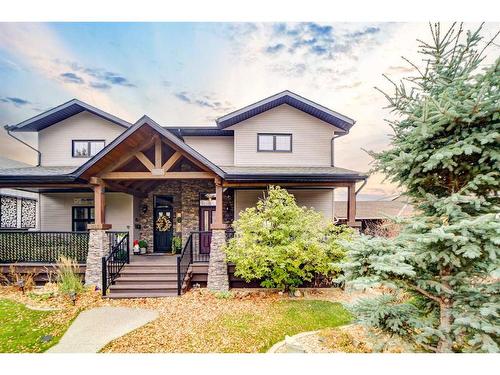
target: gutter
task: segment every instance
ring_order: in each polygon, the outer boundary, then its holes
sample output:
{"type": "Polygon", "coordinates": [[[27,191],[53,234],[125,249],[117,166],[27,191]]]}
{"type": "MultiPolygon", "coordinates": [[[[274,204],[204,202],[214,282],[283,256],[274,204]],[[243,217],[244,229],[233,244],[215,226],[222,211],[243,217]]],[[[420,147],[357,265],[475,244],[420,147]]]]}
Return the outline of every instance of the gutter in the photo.
{"type": "Polygon", "coordinates": [[[332,167],[336,166],[334,164],[334,141],[335,139],[347,134],[349,133],[347,131],[346,133],[342,133],[335,135],[331,138],[331,165],[332,167]]]}
{"type": "Polygon", "coordinates": [[[24,141],[16,137],[12,134],[11,135],[11,131],[9,130],[13,128],[8,125],[5,125],[4,127],[7,132],[8,135],[14,139],[20,142],[26,146],[33,150],[37,153],[37,162],[36,167],[39,167],[41,163],[41,152],[37,149],[33,147],[24,141]]]}

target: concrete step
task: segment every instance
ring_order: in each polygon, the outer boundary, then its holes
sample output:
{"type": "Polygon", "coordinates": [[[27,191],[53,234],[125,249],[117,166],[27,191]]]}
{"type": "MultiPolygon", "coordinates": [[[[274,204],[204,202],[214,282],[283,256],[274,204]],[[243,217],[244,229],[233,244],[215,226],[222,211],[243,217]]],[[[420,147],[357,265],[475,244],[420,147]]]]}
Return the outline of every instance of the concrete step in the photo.
{"type": "Polygon", "coordinates": [[[161,268],[172,269],[177,269],[177,265],[176,263],[168,264],[148,263],[144,263],[132,262],[134,263],[125,264],[125,267],[136,268],[152,268],[156,269],[158,268],[163,269],[161,268]]]}
{"type": "Polygon", "coordinates": [[[156,292],[177,291],[177,282],[146,283],[141,282],[139,283],[117,283],[110,286],[109,290],[110,290],[112,294],[116,293],[131,292],[137,291],[142,292],[156,292]]]}
{"type": "Polygon", "coordinates": [[[114,281],[117,283],[142,283],[140,282],[149,283],[159,283],[172,281],[177,282],[177,274],[171,274],[146,274],[142,275],[132,274],[122,274],[114,281]]]}
{"type": "Polygon", "coordinates": [[[126,275],[130,274],[137,275],[162,275],[177,274],[177,270],[167,269],[162,269],[140,268],[133,268],[125,267],[120,271],[120,275],[126,275]]]}
{"type": "Polygon", "coordinates": [[[176,289],[175,292],[170,292],[172,291],[159,293],[153,292],[144,292],[124,293],[114,294],[110,293],[103,297],[105,298],[114,299],[137,298],[153,298],[172,297],[176,297],[178,296],[177,291],[176,289]]]}

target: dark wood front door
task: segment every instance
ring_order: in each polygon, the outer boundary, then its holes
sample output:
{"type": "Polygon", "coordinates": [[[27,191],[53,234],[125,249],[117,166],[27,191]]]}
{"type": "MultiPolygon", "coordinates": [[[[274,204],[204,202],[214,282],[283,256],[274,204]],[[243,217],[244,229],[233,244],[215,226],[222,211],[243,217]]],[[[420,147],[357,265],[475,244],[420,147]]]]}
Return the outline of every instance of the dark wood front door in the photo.
{"type": "Polygon", "coordinates": [[[173,231],[173,211],[172,207],[156,207],[154,210],[154,252],[161,253],[171,252],[172,245],[173,231]]]}
{"type": "Polygon", "coordinates": [[[205,207],[200,207],[200,231],[203,233],[200,233],[200,248],[199,250],[200,254],[207,254],[210,252],[211,234],[211,226],[213,222],[213,219],[215,215],[215,207],[209,206],[205,207]]]}

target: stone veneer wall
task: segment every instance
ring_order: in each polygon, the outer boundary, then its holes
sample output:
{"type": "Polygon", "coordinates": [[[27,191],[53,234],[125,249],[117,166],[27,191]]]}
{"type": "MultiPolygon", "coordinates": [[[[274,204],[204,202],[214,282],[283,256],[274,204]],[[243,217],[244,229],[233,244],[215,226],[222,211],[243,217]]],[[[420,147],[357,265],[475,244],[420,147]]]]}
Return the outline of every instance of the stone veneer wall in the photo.
{"type": "MultiPolygon", "coordinates": [[[[173,181],[166,181],[156,186],[149,192],[147,197],[140,200],[138,218],[137,223],[141,226],[139,239],[144,239],[149,243],[148,251],[153,251],[153,230],[154,196],[159,195],[170,196],[173,198],[174,220],[174,235],[182,235],[183,241],[183,246],[191,232],[199,230],[199,203],[200,193],[211,193],[215,192],[215,185],[213,180],[175,180],[173,181]],[[181,222],[179,228],[177,228],[176,218],[179,213],[181,214],[181,222]],[[145,204],[147,207],[147,212],[143,213],[142,208],[145,204]],[[180,228],[180,232],[176,231],[180,228]]],[[[223,204],[224,222],[230,224],[233,219],[234,195],[232,189],[225,191],[223,204]]]]}

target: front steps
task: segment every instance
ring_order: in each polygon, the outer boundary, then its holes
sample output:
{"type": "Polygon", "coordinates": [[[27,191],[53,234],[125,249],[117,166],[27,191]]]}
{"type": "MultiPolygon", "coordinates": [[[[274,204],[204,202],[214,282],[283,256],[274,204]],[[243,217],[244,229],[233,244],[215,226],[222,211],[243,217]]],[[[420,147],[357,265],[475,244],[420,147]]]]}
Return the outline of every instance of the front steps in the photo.
{"type": "Polygon", "coordinates": [[[156,297],[170,297],[178,295],[177,272],[177,268],[176,264],[153,264],[144,262],[135,262],[125,265],[120,272],[120,276],[115,281],[108,290],[106,298],[133,298],[156,297]]]}

